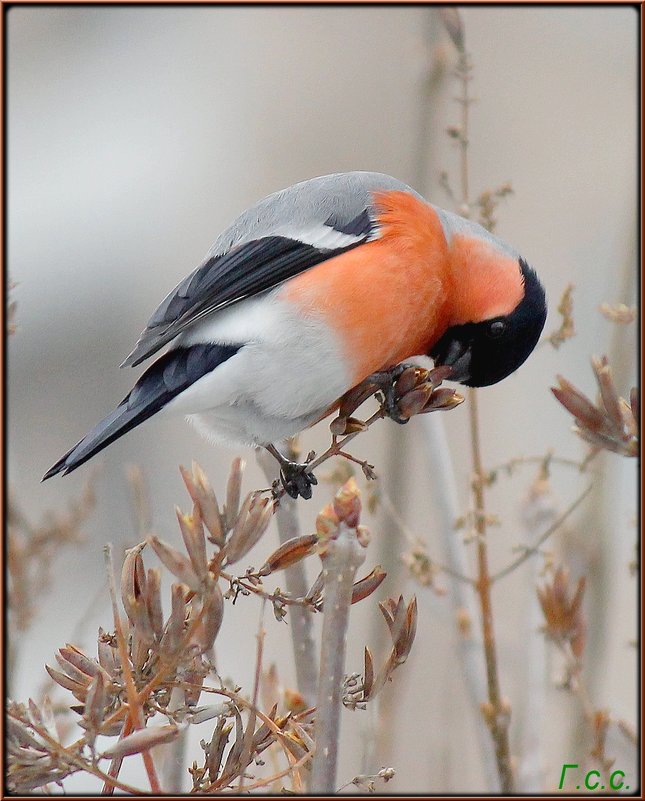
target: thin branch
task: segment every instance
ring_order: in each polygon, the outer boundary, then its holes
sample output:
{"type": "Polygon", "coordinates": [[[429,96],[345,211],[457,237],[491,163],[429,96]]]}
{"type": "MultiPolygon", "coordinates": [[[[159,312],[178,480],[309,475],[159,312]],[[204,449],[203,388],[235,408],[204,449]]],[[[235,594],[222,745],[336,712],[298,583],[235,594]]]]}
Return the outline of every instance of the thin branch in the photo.
{"type": "Polygon", "coordinates": [[[526,548],[520,556],[506,567],[502,569],[490,577],[490,584],[494,583],[508,575],[531,556],[539,552],[540,548],[548,538],[552,536],[563,524],[569,516],[573,513],[592,490],[594,484],[590,484],[583,492],[562,514],[540,537],[534,545],[526,548]]]}
{"type": "Polygon", "coordinates": [[[480,604],[484,651],[487,677],[488,701],[486,720],[489,726],[494,743],[502,792],[508,794],[514,791],[514,783],[510,755],[509,732],[510,710],[502,699],[500,688],[491,594],[491,581],[488,566],[484,488],[484,476],[481,459],[477,395],[477,390],[470,389],[470,401],[471,443],[474,472],[473,489],[475,504],[475,527],[477,534],[477,555],[478,571],[477,590],[480,604]]]}
{"type": "MultiPolygon", "coordinates": [[[[424,417],[422,423],[427,447],[423,448],[430,459],[430,473],[438,502],[439,526],[447,560],[454,574],[465,577],[468,567],[466,548],[462,537],[455,535],[455,522],[459,515],[459,502],[452,456],[443,420],[437,416],[424,417]]],[[[486,693],[482,643],[473,630],[473,633],[460,633],[456,641],[456,645],[464,682],[473,708],[477,711],[486,693]]],[[[466,583],[454,579],[450,584],[450,596],[455,620],[465,619],[470,622],[477,619],[477,608],[475,596],[468,590],[466,583]]],[[[487,727],[481,717],[477,716],[477,732],[483,764],[490,790],[496,789],[498,782],[494,754],[487,727]]]]}

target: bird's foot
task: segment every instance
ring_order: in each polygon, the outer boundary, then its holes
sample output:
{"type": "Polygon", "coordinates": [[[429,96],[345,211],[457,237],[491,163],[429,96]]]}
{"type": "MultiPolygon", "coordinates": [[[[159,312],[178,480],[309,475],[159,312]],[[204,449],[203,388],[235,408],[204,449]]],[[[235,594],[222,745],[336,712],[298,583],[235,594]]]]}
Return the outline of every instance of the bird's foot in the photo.
{"type": "Polygon", "coordinates": [[[305,499],[310,499],[312,495],[312,486],[319,484],[316,477],[308,468],[316,455],[313,451],[309,453],[305,462],[301,463],[289,460],[285,457],[273,446],[268,446],[267,450],[280,462],[280,479],[274,482],[273,493],[275,497],[279,497],[282,488],[290,497],[296,499],[300,496],[305,499]]]}
{"type": "MultiPolygon", "coordinates": [[[[339,418],[346,420],[351,417],[355,410],[373,394],[379,402],[383,415],[402,425],[408,422],[411,417],[423,411],[438,408],[437,404],[431,404],[431,398],[435,398],[444,405],[448,404],[447,398],[439,395],[434,391],[450,373],[451,367],[439,367],[428,370],[415,364],[401,363],[389,369],[373,373],[344,396],[339,408],[339,418]]],[[[450,390],[441,390],[452,397],[455,393],[450,390]]]]}
{"type": "Polygon", "coordinates": [[[398,405],[401,396],[398,391],[397,382],[404,372],[409,369],[418,369],[414,365],[403,363],[397,365],[390,370],[374,374],[380,377],[381,385],[381,398],[377,396],[387,417],[391,419],[398,424],[402,425],[408,423],[410,418],[401,416],[398,405]]]}
{"type": "Polygon", "coordinates": [[[397,383],[403,374],[408,370],[417,371],[421,369],[412,364],[400,363],[389,370],[376,372],[368,377],[367,381],[374,384],[378,387],[376,397],[379,402],[386,416],[401,425],[408,423],[410,418],[406,416],[401,415],[399,408],[399,403],[402,394],[399,390],[397,383]]]}

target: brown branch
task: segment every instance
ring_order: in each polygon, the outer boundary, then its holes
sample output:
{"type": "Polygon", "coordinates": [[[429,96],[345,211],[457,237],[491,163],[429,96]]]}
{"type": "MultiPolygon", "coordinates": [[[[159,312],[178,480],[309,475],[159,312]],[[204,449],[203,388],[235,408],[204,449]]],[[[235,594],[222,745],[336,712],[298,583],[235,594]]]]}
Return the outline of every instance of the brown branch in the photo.
{"type": "Polygon", "coordinates": [[[477,562],[478,566],[477,591],[480,603],[484,652],[487,677],[488,703],[483,705],[484,717],[490,729],[494,743],[497,763],[502,792],[508,795],[514,791],[514,782],[511,763],[509,736],[510,709],[501,696],[491,594],[492,583],[488,566],[484,486],[484,475],[481,458],[477,396],[475,389],[470,389],[470,399],[471,444],[474,471],[473,490],[475,505],[475,527],[477,534],[477,562]]]}

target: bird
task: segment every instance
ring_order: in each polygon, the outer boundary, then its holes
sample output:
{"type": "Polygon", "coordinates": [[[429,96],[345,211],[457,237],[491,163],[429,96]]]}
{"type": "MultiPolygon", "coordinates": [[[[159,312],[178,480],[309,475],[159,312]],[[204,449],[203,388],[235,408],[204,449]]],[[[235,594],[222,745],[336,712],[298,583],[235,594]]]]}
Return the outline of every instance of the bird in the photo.
{"type": "Polygon", "coordinates": [[[519,368],[538,343],[547,315],[546,294],[536,272],[516,250],[473,221],[432,204],[407,184],[382,173],[355,171],[311,178],[274,193],[247,209],[217,238],[200,265],[170,292],[154,312],[122,367],[134,367],[156,355],[122,402],[48,470],[42,480],[73,471],[124,434],[156,414],[180,413],[211,441],[266,448],[281,462],[283,482],[290,495],[309,497],[316,477],[282,455],[274,444],[307,429],[338,407],[339,398],[370,376],[423,356],[452,369],[448,379],[473,388],[496,384],[519,368]]]}

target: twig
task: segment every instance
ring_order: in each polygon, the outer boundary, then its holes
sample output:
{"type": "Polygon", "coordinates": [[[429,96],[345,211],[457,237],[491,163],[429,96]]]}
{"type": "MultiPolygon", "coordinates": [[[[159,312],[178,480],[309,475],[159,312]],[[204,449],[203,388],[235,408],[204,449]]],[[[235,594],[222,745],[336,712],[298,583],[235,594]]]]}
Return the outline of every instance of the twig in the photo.
{"type": "Polygon", "coordinates": [[[337,538],[329,540],[323,557],[324,592],[325,600],[315,734],[316,750],[313,760],[310,793],[334,793],[336,786],[337,762],[342,691],[345,661],[346,637],[354,578],[357,569],[364,560],[364,551],[357,539],[356,530],[341,522],[337,538]]]}
{"type": "Polygon", "coordinates": [[[502,569],[490,577],[490,584],[494,583],[503,578],[512,572],[521,564],[534,554],[538,553],[540,548],[547,539],[558,530],[569,516],[573,513],[592,490],[594,484],[590,484],[583,492],[562,514],[540,537],[534,545],[526,548],[520,556],[506,567],[502,569]]]}
{"type": "MultiPolygon", "coordinates": [[[[308,707],[314,703],[316,695],[316,682],[317,672],[315,643],[311,610],[303,608],[303,605],[294,604],[290,615],[292,644],[296,674],[297,688],[304,698],[308,707]]],[[[285,495],[281,500],[275,515],[281,544],[300,535],[301,531],[296,504],[294,500],[285,495]]],[[[292,598],[304,598],[308,590],[304,561],[299,561],[285,570],[287,591],[292,598]]],[[[270,483],[278,477],[275,460],[263,449],[258,452],[258,461],[270,483]]]]}
{"type": "MultiPolygon", "coordinates": [[[[483,642],[487,679],[488,701],[483,707],[485,720],[489,727],[494,744],[498,771],[502,792],[507,794],[513,792],[513,781],[508,730],[511,711],[502,700],[499,681],[491,595],[491,584],[488,566],[484,493],[485,475],[483,471],[480,449],[479,426],[476,389],[471,389],[469,393],[472,455],[474,472],[473,489],[475,504],[475,527],[477,534],[477,592],[480,604],[483,642]]],[[[460,53],[457,69],[457,76],[461,86],[461,95],[457,99],[461,106],[461,126],[458,132],[458,140],[460,147],[461,206],[459,212],[466,216],[470,216],[469,181],[469,108],[472,101],[469,91],[472,69],[468,52],[463,48],[460,53]]]]}
{"type": "Polygon", "coordinates": [[[510,708],[502,701],[499,679],[491,594],[491,580],[488,567],[488,561],[484,491],[484,476],[481,458],[477,398],[476,389],[470,389],[470,401],[471,444],[474,471],[473,488],[475,503],[475,527],[477,534],[477,560],[478,568],[477,591],[480,603],[484,651],[487,677],[488,701],[485,717],[493,738],[502,793],[511,794],[514,789],[508,730],[510,717],[510,708]]]}
{"type": "Polygon", "coordinates": [[[240,756],[240,763],[242,767],[240,778],[239,787],[240,792],[243,791],[245,776],[244,772],[252,757],[253,749],[253,736],[255,729],[257,704],[261,677],[264,646],[264,641],[266,633],[263,623],[266,601],[263,601],[261,606],[256,637],[257,643],[252,702],[249,714],[245,736],[245,741],[243,750],[240,756]]]}

